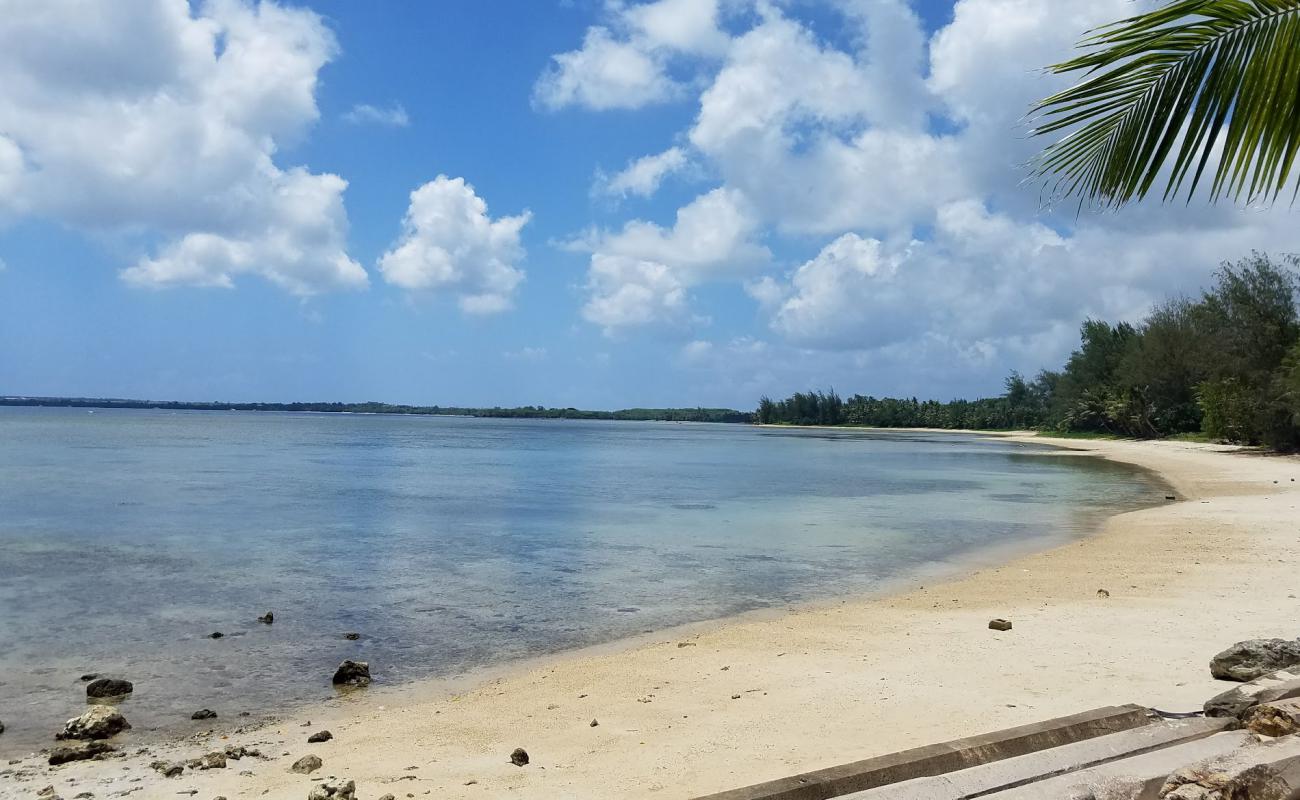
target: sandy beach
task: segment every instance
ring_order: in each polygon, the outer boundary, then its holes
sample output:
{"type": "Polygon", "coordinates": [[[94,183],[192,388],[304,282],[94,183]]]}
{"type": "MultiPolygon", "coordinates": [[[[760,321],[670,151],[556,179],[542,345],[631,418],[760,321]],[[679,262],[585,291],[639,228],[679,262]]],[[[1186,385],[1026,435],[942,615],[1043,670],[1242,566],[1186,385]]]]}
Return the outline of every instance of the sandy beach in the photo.
{"type": "Polygon", "coordinates": [[[31,797],[51,783],[61,796],[172,798],[306,797],[315,780],[332,776],[356,781],[358,797],[516,798],[688,798],[864,757],[1112,704],[1137,703],[1173,711],[1195,710],[1226,685],[1209,677],[1210,656],[1237,640],[1255,637],[1296,637],[1300,606],[1300,460],[1191,443],[1032,439],[1069,448],[1045,458],[1110,458],[1155,471],[1174,488],[1178,500],[1112,518],[1090,537],[965,575],[927,583],[884,597],[850,599],[699,625],[510,667],[454,683],[434,681],[397,687],[371,686],[239,734],[197,736],[141,751],[137,740],[122,741],[127,757],[48,768],[36,754],[9,765],[0,777],[0,797],[31,797]],[[258,749],[264,757],[228,761],[227,767],[166,778],[149,767],[151,761],[194,758],[234,744],[258,749]],[[289,772],[290,764],[310,752],[325,764],[310,776],[289,772]],[[1009,618],[1015,627],[1005,634],[986,628],[990,617],[1009,618]],[[508,759],[517,746],[529,751],[531,764],[516,768],[508,759]],[[333,741],[308,745],[309,733],[330,729],[333,741]]]}

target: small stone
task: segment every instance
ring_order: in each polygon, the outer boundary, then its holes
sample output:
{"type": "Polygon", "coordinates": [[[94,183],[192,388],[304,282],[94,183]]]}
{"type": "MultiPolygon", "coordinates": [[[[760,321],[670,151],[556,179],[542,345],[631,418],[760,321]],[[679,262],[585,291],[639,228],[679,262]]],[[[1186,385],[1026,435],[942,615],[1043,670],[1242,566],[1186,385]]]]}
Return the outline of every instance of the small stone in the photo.
{"type": "Polygon", "coordinates": [[[991,619],[988,624],[989,629],[1000,631],[1008,631],[1012,629],[1012,623],[1006,619],[991,619]]]}
{"type": "MultiPolygon", "coordinates": [[[[86,695],[90,698],[105,698],[122,696],[133,692],[133,683],[129,681],[110,678],[95,678],[93,673],[89,676],[93,679],[86,685],[86,695]]],[[[88,678],[83,676],[82,681],[88,678]]]]}
{"type": "Polygon", "coordinates": [[[217,712],[205,708],[195,712],[191,716],[191,720],[205,720],[217,718],[217,712]]]}
{"type": "Polygon", "coordinates": [[[274,616],[273,612],[269,611],[263,615],[258,618],[258,622],[269,625],[274,622],[274,616]]]}
{"type": "Polygon", "coordinates": [[[368,662],[358,662],[346,660],[341,663],[332,679],[334,685],[368,686],[371,682],[371,677],[368,662]]]}
{"type": "Polygon", "coordinates": [[[178,762],[170,762],[161,760],[150,763],[150,767],[164,776],[168,778],[180,777],[184,770],[184,765],[178,762]]]}
{"type": "Polygon", "coordinates": [[[303,774],[308,774],[322,767],[323,762],[318,756],[312,755],[308,755],[300,758],[289,768],[293,772],[303,774]]]}
{"type": "Polygon", "coordinates": [[[510,754],[510,760],[513,765],[521,767],[530,764],[530,759],[529,754],[522,748],[517,748],[510,754]]]}
{"type": "Polygon", "coordinates": [[[207,638],[215,639],[219,639],[224,637],[224,633],[217,631],[209,634],[207,638]]]}
{"type": "Polygon", "coordinates": [[[116,748],[102,741],[94,741],[75,746],[54,748],[48,755],[48,764],[57,765],[74,761],[95,759],[109,753],[116,752],[116,748]]]}
{"type": "Polygon", "coordinates": [[[37,792],[37,798],[52,798],[56,796],[56,791],[53,785],[49,785],[37,792]]]}
{"type": "Polygon", "coordinates": [[[197,768],[201,770],[220,769],[226,768],[227,764],[226,754],[221,751],[215,751],[202,756],[198,761],[197,768]]]}
{"type": "Polygon", "coordinates": [[[352,780],[341,784],[325,782],[313,787],[308,796],[308,800],[355,800],[355,785],[352,780]]]}
{"type": "Polygon", "coordinates": [[[594,728],[599,726],[598,720],[596,719],[592,719],[589,726],[594,728]]]}
{"type": "Polygon", "coordinates": [[[332,733],[328,730],[322,730],[310,735],[307,740],[308,743],[319,743],[331,740],[333,737],[332,733]]]}
{"type": "Polygon", "coordinates": [[[731,694],[731,699],[735,700],[741,698],[741,694],[733,694],[732,696],[731,694]]]}
{"type": "Polygon", "coordinates": [[[390,793],[380,797],[379,800],[396,800],[395,795],[390,793]]]}
{"type": "Polygon", "coordinates": [[[1104,589],[1097,589],[1097,596],[1102,599],[1109,598],[1110,594],[1108,590],[1104,589]]]}
{"type": "Polygon", "coordinates": [[[56,735],[56,739],[106,739],[131,727],[121,713],[111,706],[97,705],[92,707],[80,716],[66,721],[64,730],[56,735]]]}

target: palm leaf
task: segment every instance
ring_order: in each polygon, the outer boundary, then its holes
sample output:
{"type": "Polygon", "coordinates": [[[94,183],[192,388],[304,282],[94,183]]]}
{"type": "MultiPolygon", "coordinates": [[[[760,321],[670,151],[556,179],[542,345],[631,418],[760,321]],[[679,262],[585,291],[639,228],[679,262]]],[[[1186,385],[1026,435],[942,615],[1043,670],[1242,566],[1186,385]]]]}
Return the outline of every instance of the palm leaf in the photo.
{"type": "MultiPolygon", "coordinates": [[[[1161,8],[1092,31],[1080,46],[1086,54],[1049,68],[1054,74],[1083,73],[1079,84],[1043,100],[1033,108],[1034,135],[1064,134],[1034,159],[1031,172],[1057,197],[1077,195],[1081,200],[1112,208],[1145,197],[1158,180],[1163,180],[1165,202],[1185,191],[1189,202],[1214,159],[1209,191],[1211,198],[1229,197],[1236,201],[1273,202],[1290,181],[1300,145],[1300,0],[1177,0],[1161,8]]],[[[1292,200],[1300,190],[1300,170],[1292,200]]]]}

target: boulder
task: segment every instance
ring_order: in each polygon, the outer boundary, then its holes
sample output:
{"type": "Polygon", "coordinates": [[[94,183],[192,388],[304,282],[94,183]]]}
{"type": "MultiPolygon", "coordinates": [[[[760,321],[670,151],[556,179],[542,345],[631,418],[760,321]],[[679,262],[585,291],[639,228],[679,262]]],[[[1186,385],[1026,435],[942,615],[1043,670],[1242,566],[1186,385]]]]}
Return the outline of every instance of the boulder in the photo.
{"type": "Polygon", "coordinates": [[[1280,670],[1242,684],[1218,695],[1203,704],[1205,713],[1207,717],[1239,717],[1252,706],[1262,703],[1300,697],[1300,668],[1280,670]]]}
{"type": "Polygon", "coordinates": [[[530,764],[530,759],[529,754],[522,748],[517,748],[510,754],[510,760],[513,765],[521,767],[530,764]]]}
{"type": "Polygon", "coordinates": [[[333,676],[332,681],[333,685],[368,686],[371,682],[371,677],[368,662],[357,662],[345,659],[340,665],[333,676]]]}
{"type": "Polygon", "coordinates": [[[1289,699],[1258,704],[1250,708],[1242,715],[1241,720],[1244,727],[1257,734],[1270,737],[1280,737],[1300,732],[1300,699],[1289,699]]]}
{"type": "Polygon", "coordinates": [[[87,739],[91,740],[106,739],[131,727],[121,713],[111,706],[95,705],[80,716],[66,721],[64,730],[56,735],[56,739],[87,739]]]}
{"type": "Polygon", "coordinates": [[[1269,673],[1300,664],[1300,640],[1268,639],[1255,639],[1237,643],[1214,656],[1210,663],[1211,674],[1217,679],[1241,681],[1250,681],[1269,673]]]}
{"type": "Polygon", "coordinates": [[[217,712],[205,708],[195,712],[191,716],[191,720],[205,720],[217,718],[217,712]]]}
{"type": "Polygon", "coordinates": [[[308,796],[308,800],[355,800],[355,783],[350,780],[345,782],[324,782],[312,788],[308,796]]]}
{"type": "Polygon", "coordinates": [[[94,741],[72,746],[57,747],[51,750],[48,756],[48,763],[53,766],[76,761],[102,758],[108,754],[116,752],[116,748],[102,741],[94,741]]]}
{"type": "Polygon", "coordinates": [[[299,759],[290,767],[290,771],[302,774],[309,774],[323,766],[323,762],[318,756],[312,755],[308,755],[299,759]]]}
{"type": "Polygon", "coordinates": [[[323,730],[314,733],[309,736],[307,740],[308,743],[320,743],[328,741],[333,738],[332,733],[328,730],[323,730]]]}
{"type": "Polygon", "coordinates": [[[109,678],[99,678],[92,680],[86,686],[86,694],[88,698],[106,698],[122,696],[133,692],[133,683],[125,680],[109,678]]]}

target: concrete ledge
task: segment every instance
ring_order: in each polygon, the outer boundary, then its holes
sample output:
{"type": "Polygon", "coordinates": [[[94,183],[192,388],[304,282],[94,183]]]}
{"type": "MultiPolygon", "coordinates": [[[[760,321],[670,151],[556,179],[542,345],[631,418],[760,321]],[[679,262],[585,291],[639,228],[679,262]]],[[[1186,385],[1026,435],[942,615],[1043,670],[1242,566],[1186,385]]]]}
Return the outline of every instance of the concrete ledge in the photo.
{"type": "Polygon", "coordinates": [[[696,800],[824,800],[916,778],[938,775],[1142,726],[1150,721],[1147,709],[1134,705],[1101,708],[1073,715],[938,744],[930,745],[702,797],[696,800]]]}

